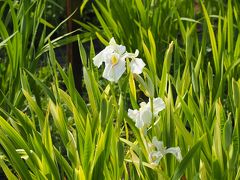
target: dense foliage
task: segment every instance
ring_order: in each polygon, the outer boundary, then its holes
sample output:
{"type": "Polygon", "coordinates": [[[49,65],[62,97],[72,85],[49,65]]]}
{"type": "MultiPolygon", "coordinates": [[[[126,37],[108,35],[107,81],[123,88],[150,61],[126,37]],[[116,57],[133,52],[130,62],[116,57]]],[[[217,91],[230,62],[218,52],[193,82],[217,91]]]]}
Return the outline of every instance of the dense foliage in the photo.
{"type": "Polygon", "coordinates": [[[91,22],[82,22],[79,18],[73,21],[79,25],[80,31],[62,34],[56,37],[56,33],[70,17],[55,26],[48,17],[46,4],[50,3],[56,8],[62,9],[54,1],[40,0],[7,0],[0,3],[0,167],[0,171],[9,179],[209,179],[240,179],[240,126],[239,122],[240,114],[240,3],[236,0],[222,1],[211,0],[207,1],[159,0],[109,0],[83,1],[80,10],[74,13],[94,12],[96,19],[91,22]],[[56,54],[57,48],[75,41],[78,42],[83,69],[83,90],[80,95],[76,89],[71,65],[63,68],[59,64],[56,54]],[[102,46],[98,45],[94,39],[98,39],[102,46]],[[113,36],[117,42],[110,40],[113,36]],[[121,75],[115,73],[121,71],[121,75]],[[96,53],[95,49],[101,50],[96,53]]]}

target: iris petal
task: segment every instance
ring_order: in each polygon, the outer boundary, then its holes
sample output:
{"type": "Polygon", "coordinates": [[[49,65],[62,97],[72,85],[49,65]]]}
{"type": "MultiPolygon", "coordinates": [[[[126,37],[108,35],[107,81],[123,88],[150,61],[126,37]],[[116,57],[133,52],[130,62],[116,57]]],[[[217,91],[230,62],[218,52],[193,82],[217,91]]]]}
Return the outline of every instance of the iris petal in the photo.
{"type": "Polygon", "coordinates": [[[116,65],[112,66],[111,70],[111,74],[114,81],[114,82],[118,82],[118,81],[125,71],[126,69],[125,65],[125,61],[123,60],[119,60],[119,61],[116,65]]]}
{"type": "Polygon", "coordinates": [[[98,67],[99,68],[102,64],[104,61],[103,53],[101,51],[100,53],[96,55],[93,59],[93,61],[94,65],[98,67]]]}
{"type": "Polygon", "coordinates": [[[128,116],[132,119],[134,120],[132,121],[136,121],[136,119],[137,119],[139,115],[139,111],[137,110],[128,109],[128,116]]]}
{"type": "Polygon", "coordinates": [[[164,146],[162,141],[158,141],[155,135],[152,140],[152,144],[154,145],[157,150],[158,151],[153,151],[150,153],[151,161],[152,159],[153,163],[158,164],[163,156],[169,153],[174,155],[178,161],[181,161],[182,159],[181,151],[179,147],[171,147],[167,149],[164,146]]]}
{"type": "Polygon", "coordinates": [[[138,58],[134,58],[136,59],[133,59],[130,63],[131,72],[137,74],[141,74],[145,65],[145,64],[142,59],[138,58]]]}
{"type": "Polygon", "coordinates": [[[179,147],[172,147],[170,148],[169,148],[166,150],[165,151],[166,154],[169,153],[173,154],[179,162],[180,160],[181,162],[182,158],[181,152],[179,147]]]}
{"type": "Polygon", "coordinates": [[[164,108],[165,110],[165,104],[161,98],[154,98],[153,101],[153,112],[154,116],[157,116],[159,112],[163,110],[164,108]]]}
{"type": "Polygon", "coordinates": [[[152,114],[150,110],[149,109],[145,109],[140,112],[140,116],[141,120],[145,123],[144,124],[148,125],[147,126],[151,124],[152,116],[152,114]]]}
{"type": "Polygon", "coordinates": [[[164,150],[163,142],[162,141],[158,141],[155,135],[152,140],[153,145],[157,148],[158,151],[163,150],[164,150]]]}

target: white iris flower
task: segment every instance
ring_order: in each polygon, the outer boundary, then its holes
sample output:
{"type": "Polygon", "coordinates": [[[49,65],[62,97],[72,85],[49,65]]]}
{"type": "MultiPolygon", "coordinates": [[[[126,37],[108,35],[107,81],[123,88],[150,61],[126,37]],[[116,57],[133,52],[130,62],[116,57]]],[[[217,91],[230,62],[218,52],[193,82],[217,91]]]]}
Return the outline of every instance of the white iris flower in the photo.
{"type": "Polygon", "coordinates": [[[117,82],[125,71],[126,69],[126,63],[125,59],[127,58],[131,59],[130,66],[131,72],[137,74],[141,74],[145,64],[141,58],[137,58],[138,54],[139,56],[139,51],[137,50],[136,49],[135,53],[130,53],[126,52],[126,47],[122,45],[118,45],[115,40],[114,38],[111,38],[109,45],[94,57],[93,60],[94,65],[98,67],[99,68],[103,63],[105,64],[105,68],[103,73],[103,77],[108,80],[112,82],[117,82]]]}
{"type": "Polygon", "coordinates": [[[165,105],[162,99],[160,98],[154,98],[153,101],[153,112],[152,114],[150,101],[146,104],[145,102],[140,103],[140,107],[139,110],[136,110],[128,109],[128,116],[134,121],[137,128],[141,128],[151,125],[152,115],[155,117],[159,114],[158,113],[164,109],[165,109],[165,105]]]}
{"type": "Polygon", "coordinates": [[[105,65],[105,68],[103,73],[103,77],[108,80],[112,82],[117,82],[122,75],[125,71],[126,69],[125,64],[125,60],[126,56],[124,54],[126,51],[126,47],[122,45],[119,45],[116,43],[114,38],[111,38],[111,39],[108,46],[93,58],[93,64],[99,68],[102,64],[104,61],[105,65]]]}
{"type": "Polygon", "coordinates": [[[152,160],[153,164],[159,164],[159,163],[163,156],[169,153],[173,154],[179,162],[180,160],[181,162],[182,158],[181,151],[179,147],[172,147],[168,148],[164,147],[163,143],[162,141],[158,141],[156,137],[154,136],[152,140],[152,142],[153,146],[158,150],[156,151],[152,151],[150,154],[150,159],[152,160]]]}

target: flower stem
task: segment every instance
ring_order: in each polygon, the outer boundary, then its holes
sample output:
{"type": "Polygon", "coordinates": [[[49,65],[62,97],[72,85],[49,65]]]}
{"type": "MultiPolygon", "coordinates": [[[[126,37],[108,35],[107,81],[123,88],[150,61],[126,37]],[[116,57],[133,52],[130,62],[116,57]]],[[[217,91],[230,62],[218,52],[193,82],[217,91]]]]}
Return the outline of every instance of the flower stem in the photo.
{"type": "Polygon", "coordinates": [[[152,125],[151,136],[152,138],[154,134],[155,134],[154,131],[154,119],[153,106],[153,99],[154,98],[150,97],[150,104],[152,116],[151,125],[152,125]]]}

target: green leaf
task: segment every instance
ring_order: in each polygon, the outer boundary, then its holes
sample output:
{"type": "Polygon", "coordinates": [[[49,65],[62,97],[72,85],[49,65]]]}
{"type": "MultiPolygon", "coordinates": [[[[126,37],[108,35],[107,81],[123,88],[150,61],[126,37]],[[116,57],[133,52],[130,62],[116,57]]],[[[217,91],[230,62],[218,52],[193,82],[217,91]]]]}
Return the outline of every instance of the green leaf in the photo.
{"type": "Polygon", "coordinates": [[[129,91],[131,103],[134,108],[137,108],[138,107],[137,103],[136,88],[133,74],[131,72],[129,75],[129,89],[130,93],[129,91]]]}
{"type": "Polygon", "coordinates": [[[97,9],[97,7],[96,9],[94,5],[93,4],[93,9],[96,15],[96,16],[98,19],[102,27],[107,38],[110,39],[112,36],[112,34],[108,26],[101,15],[97,9]]]}
{"type": "Polygon", "coordinates": [[[34,97],[31,97],[29,93],[23,89],[23,93],[27,100],[29,104],[31,109],[35,112],[39,119],[41,129],[43,126],[43,125],[45,117],[41,109],[33,98],[34,97]]]}
{"type": "Polygon", "coordinates": [[[13,33],[12,35],[5,39],[1,42],[0,43],[0,49],[3,45],[4,47],[8,41],[14,36],[15,36],[17,32],[13,33]]]}
{"type": "MultiPolygon", "coordinates": [[[[16,151],[15,147],[14,146],[11,142],[9,138],[7,138],[5,134],[0,129],[0,144],[2,145],[6,152],[12,165],[17,172],[20,176],[23,179],[27,179],[31,176],[26,165],[20,157],[16,151]]],[[[1,119],[1,121],[5,121],[6,120],[1,119]]]]}
{"type": "Polygon", "coordinates": [[[9,168],[0,157],[0,165],[5,174],[8,179],[14,180],[18,180],[18,179],[12,172],[9,168]]]}
{"type": "Polygon", "coordinates": [[[33,145],[38,155],[42,157],[42,161],[43,165],[42,164],[43,171],[46,175],[48,177],[60,179],[60,175],[58,169],[58,168],[55,162],[55,159],[52,159],[53,156],[54,158],[53,154],[48,151],[41,141],[41,137],[36,133],[32,138],[31,136],[31,142],[33,145]]]}
{"type": "Polygon", "coordinates": [[[26,71],[27,73],[28,74],[35,80],[36,84],[40,86],[40,87],[46,94],[49,98],[52,98],[50,99],[54,102],[56,102],[55,98],[53,94],[46,85],[47,84],[45,84],[42,82],[34,75],[29,71],[26,69],[24,69],[25,73],[26,71]]]}
{"type": "MultiPolygon", "coordinates": [[[[135,125],[134,121],[131,119],[126,115],[125,114],[125,118],[129,126],[130,126],[133,133],[137,140],[137,142],[138,142],[142,152],[143,152],[144,155],[147,160],[148,158],[148,154],[145,147],[144,142],[141,136],[141,132],[139,130],[135,125]]],[[[138,151],[137,153],[139,153],[138,151]]]]}
{"type": "Polygon", "coordinates": [[[77,108],[73,103],[71,99],[71,95],[70,97],[65,91],[61,90],[59,92],[62,100],[64,101],[69,109],[70,110],[72,111],[75,123],[76,123],[76,127],[78,131],[82,136],[83,138],[85,131],[85,120],[87,116],[87,112],[83,111],[81,106],[77,110],[77,108]]]}
{"type": "Polygon", "coordinates": [[[165,54],[164,62],[163,67],[161,79],[159,94],[160,97],[164,97],[163,96],[166,90],[167,86],[168,74],[170,70],[170,67],[172,58],[173,46],[174,46],[173,41],[169,44],[169,46],[165,54]]]}
{"type": "Polygon", "coordinates": [[[50,23],[44,19],[42,18],[40,18],[40,23],[41,23],[46,26],[52,29],[54,29],[54,26],[50,23]]]}
{"type": "Polygon", "coordinates": [[[153,63],[155,72],[156,70],[156,46],[154,38],[152,33],[150,29],[148,29],[148,36],[150,44],[151,52],[151,56],[153,63]]]}
{"type": "Polygon", "coordinates": [[[232,140],[231,149],[232,147],[230,154],[229,166],[231,166],[228,168],[232,169],[236,167],[238,163],[239,158],[236,157],[239,155],[240,151],[240,145],[239,140],[240,142],[239,127],[239,121],[235,121],[234,124],[233,132],[232,136],[232,140]]]}
{"type": "Polygon", "coordinates": [[[218,55],[217,46],[215,37],[212,25],[210,21],[210,19],[207,11],[202,1],[203,0],[199,1],[201,2],[203,13],[206,20],[209,33],[211,45],[212,46],[212,50],[214,62],[214,64],[217,78],[220,74],[220,65],[218,55]]]}
{"type": "Polygon", "coordinates": [[[84,153],[82,159],[83,157],[82,163],[84,171],[86,175],[88,174],[89,176],[89,169],[92,161],[93,147],[91,127],[90,121],[87,117],[86,127],[86,131],[84,141],[85,142],[84,145],[84,153]]]}
{"type": "Polygon", "coordinates": [[[139,87],[143,92],[146,96],[150,97],[151,95],[151,88],[150,90],[147,84],[144,80],[140,75],[135,75],[135,78],[139,83],[140,84],[139,87]]]}
{"type": "Polygon", "coordinates": [[[59,151],[55,148],[54,149],[54,153],[59,164],[61,164],[61,167],[66,174],[66,177],[67,175],[68,179],[72,179],[73,175],[73,169],[69,164],[69,163],[65,158],[65,157],[61,155],[59,151]]]}
{"type": "Polygon", "coordinates": [[[97,118],[98,108],[99,110],[99,99],[98,88],[96,84],[95,84],[96,82],[90,71],[89,71],[85,68],[83,68],[83,71],[84,81],[86,85],[87,93],[88,93],[89,101],[90,102],[93,113],[93,116],[94,114],[97,118]]]}
{"type": "Polygon", "coordinates": [[[207,74],[208,86],[210,91],[212,91],[213,87],[213,73],[212,68],[210,64],[211,63],[208,63],[207,74]]]}
{"type": "Polygon", "coordinates": [[[232,141],[232,123],[230,117],[230,115],[228,119],[226,122],[225,122],[223,130],[223,146],[225,150],[228,150],[230,145],[232,141]]]}
{"type": "Polygon", "coordinates": [[[83,12],[83,11],[85,7],[89,0],[83,0],[83,1],[80,7],[80,13],[82,16],[83,12]]]}
{"type": "Polygon", "coordinates": [[[105,7],[107,6],[105,6],[97,0],[96,2],[99,8],[99,11],[100,9],[102,15],[106,21],[107,26],[112,28],[111,29],[111,30],[116,33],[118,30],[118,26],[113,16],[112,16],[110,11],[108,11],[105,7]]]}
{"type": "Polygon", "coordinates": [[[145,57],[147,61],[148,66],[151,72],[152,71],[153,73],[156,72],[155,66],[150,52],[147,46],[144,42],[143,40],[142,43],[142,44],[145,57]]]}
{"type": "Polygon", "coordinates": [[[42,141],[45,146],[47,151],[49,154],[52,160],[53,158],[54,160],[54,155],[53,144],[51,134],[49,120],[49,105],[48,108],[45,119],[44,126],[42,132],[42,141]]]}
{"type": "Polygon", "coordinates": [[[60,27],[68,20],[76,13],[77,9],[65,19],[60,23],[58,25],[55,29],[52,30],[44,40],[45,44],[50,38],[59,28],[60,27]]]}
{"type": "Polygon", "coordinates": [[[191,127],[194,127],[193,122],[194,117],[193,116],[192,112],[184,100],[179,96],[179,97],[181,103],[182,109],[184,113],[185,114],[187,119],[190,124],[191,127]]]}
{"type": "Polygon", "coordinates": [[[78,38],[78,44],[80,55],[81,60],[84,67],[88,66],[87,65],[87,57],[86,52],[80,40],[80,38],[78,38]]]}
{"type": "Polygon", "coordinates": [[[96,34],[97,38],[101,41],[100,42],[106,46],[108,46],[109,45],[108,41],[106,41],[97,31],[96,34]]]}
{"type": "Polygon", "coordinates": [[[200,150],[202,145],[202,140],[205,135],[203,136],[202,136],[200,140],[193,146],[185,156],[176,169],[172,178],[173,180],[177,180],[177,179],[181,178],[185,171],[187,167],[191,165],[192,159],[193,159],[195,154],[197,154],[198,150],[200,150]]]}
{"type": "Polygon", "coordinates": [[[142,1],[136,0],[135,0],[136,6],[138,9],[139,14],[140,12],[141,21],[142,21],[145,26],[147,22],[146,14],[146,10],[144,6],[142,1]]]}
{"type": "Polygon", "coordinates": [[[240,107],[240,86],[238,82],[233,79],[232,80],[232,85],[233,97],[233,101],[236,107],[240,107]]]}
{"type": "Polygon", "coordinates": [[[69,142],[69,140],[67,130],[68,129],[67,127],[66,120],[65,122],[66,118],[65,119],[63,111],[60,105],[59,107],[59,104],[56,104],[56,106],[50,99],[50,111],[54,120],[54,122],[60,134],[62,140],[65,145],[69,142]]]}

